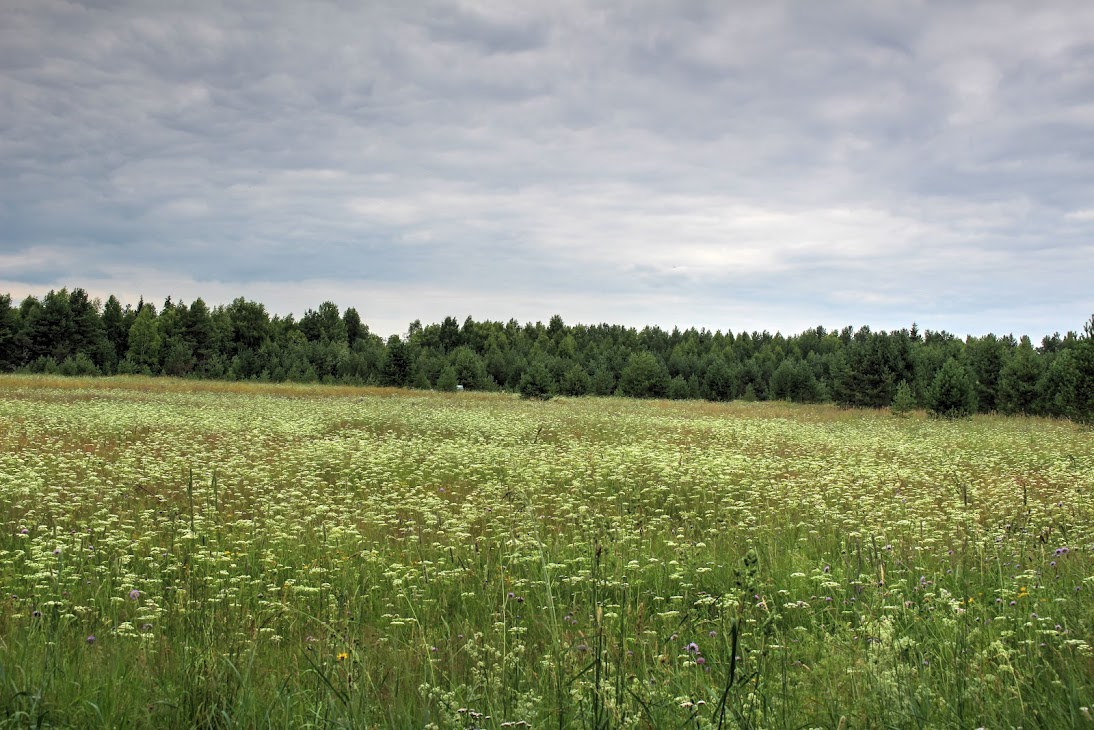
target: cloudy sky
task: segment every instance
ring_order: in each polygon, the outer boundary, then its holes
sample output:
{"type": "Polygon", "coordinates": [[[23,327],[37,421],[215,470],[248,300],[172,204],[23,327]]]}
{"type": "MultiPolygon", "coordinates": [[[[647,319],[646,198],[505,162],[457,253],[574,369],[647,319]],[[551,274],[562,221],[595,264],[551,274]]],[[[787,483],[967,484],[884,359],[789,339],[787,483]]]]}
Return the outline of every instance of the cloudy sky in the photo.
{"type": "Polygon", "coordinates": [[[40,295],[52,288],[82,286],[94,295],[223,303],[242,295],[296,316],[326,300],[357,308],[375,332],[385,335],[446,316],[609,323],[797,332],[812,326],[926,327],[968,334],[1081,330],[1094,305],[1094,2],[764,2],[507,0],[185,3],[0,0],[0,292],[40,295]]]}

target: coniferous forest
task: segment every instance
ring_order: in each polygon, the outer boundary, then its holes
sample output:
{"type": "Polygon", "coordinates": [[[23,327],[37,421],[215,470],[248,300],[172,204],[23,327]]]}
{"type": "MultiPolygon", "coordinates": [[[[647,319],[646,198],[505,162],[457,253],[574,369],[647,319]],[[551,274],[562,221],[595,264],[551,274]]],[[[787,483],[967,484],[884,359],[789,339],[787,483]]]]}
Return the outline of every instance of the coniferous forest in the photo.
{"type": "Polygon", "coordinates": [[[1086,422],[1094,421],[1094,316],[1077,332],[1045,336],[1036,344],[1029,338],[990,334],[962,339],[943,331],[919,330],[916,325],[897,331],[873,331],[868,327],[826,331],[822,326],[794,335],[649,327],[640,330],[614,325],[568,325],[556,314],[547,324],[464,320],[449,317],[437,324],[410,323],[407,334],[384,339],[371,333],[356,310],[327,302],[299,318],[271,316],[263,304],[238,298],[228,305],[210,308],[203,300],[123,305],[112,295],[103,304],[78,288],[56,290],[15,303],[10,295],[0,295],[0,371],[76,375],[145,374],[207,379],[341,383],[447,390],[506,390],[530,397],[616,395],[643,398],[833,402],[846,407],[910,409],[923,408],[934,415],[959,416],[992,412],[1060,417],[1086,422]]]}

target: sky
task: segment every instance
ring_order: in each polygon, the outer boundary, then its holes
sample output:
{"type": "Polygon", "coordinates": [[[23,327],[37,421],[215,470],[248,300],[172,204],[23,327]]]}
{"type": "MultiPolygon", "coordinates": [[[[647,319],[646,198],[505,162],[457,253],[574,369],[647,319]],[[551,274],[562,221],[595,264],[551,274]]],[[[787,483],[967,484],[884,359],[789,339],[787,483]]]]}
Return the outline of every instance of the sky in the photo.
{"type": "Polygon", "coordinates": [[[296,317],[328,300],[354,307],[377,335],[405,332],[411,320],[478,319],[622,324],[796,333],[812,327],[930,328],[965,334],[1045,334],[1083,329],[1094,303],[1094,2],[702,2],[698,0],[254,2],[79,2],[0,0],[0,290],[16,298],[81,286],[94,296],[227,303],[239,295],[296,317]]]}

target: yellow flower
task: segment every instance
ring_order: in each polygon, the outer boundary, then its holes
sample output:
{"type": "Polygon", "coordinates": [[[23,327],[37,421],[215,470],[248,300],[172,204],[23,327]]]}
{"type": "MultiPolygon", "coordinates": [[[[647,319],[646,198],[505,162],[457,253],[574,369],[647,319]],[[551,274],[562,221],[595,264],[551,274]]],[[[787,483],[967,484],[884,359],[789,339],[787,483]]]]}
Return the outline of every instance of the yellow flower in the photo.
{"type": "Polygon", "coordinates": [[[337,655],[337,661],[341,662],[349,658],[347,657],[349,656],[347,652],[343,651],[344,652],[339,652],[337,655]]]}

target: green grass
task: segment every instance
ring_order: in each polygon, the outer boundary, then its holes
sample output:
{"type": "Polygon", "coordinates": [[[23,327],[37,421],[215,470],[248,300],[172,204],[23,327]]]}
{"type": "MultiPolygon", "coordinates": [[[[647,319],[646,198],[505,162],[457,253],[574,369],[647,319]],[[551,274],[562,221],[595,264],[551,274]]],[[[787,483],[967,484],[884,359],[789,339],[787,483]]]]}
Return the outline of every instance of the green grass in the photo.
{"type": "Polygon", "coordinates": [[[260,386],[130,378],[77,380],[9,377],[0,385],[0,725],[55,727],[643,727],[850,728],[883,727],[1094,727],[1094,570],[1094,437],[1067,422],[986,417],[955,423],[815,406],[647,402],[600,398],[529,403],[501,395],[421,393],[314,386],[260,386]]]}

